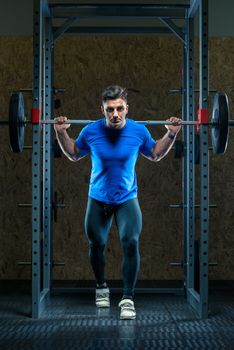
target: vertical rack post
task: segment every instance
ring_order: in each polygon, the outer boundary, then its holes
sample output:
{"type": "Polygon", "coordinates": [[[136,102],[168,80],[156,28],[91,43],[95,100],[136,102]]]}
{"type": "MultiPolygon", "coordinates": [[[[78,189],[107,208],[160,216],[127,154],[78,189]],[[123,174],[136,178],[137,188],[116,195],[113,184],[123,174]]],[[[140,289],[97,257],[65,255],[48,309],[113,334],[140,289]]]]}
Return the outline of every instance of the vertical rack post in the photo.
{"type": "Polygon", "coordinates": [[[38,318],[40,314],[40,309],[41,273],[41,205],[41,172],[40,168],[41,158],[40,150],[41,144],[41,134],[39,121],[41,117],[41,99],[42,77],[42,0],[34,0],[33,17],[34,23],[33,46],[33,53],[34,57],[33,64],[33,92],[32,115],[32,131],[33,135],[32,146],[32,318],[38,318]]]}
{"type": "MultiPolygon", "coordinates": [[[[208,244],[209,222],[209,162],[208,139],[208,125],[201,125],[200,132],[200,200],[200,266],[200,309],[199,311],[200,317],[205,318],[208,316],[208,269],[209,265],[208,254],[208,244]]],[[[200,118],[208,120],[208,93],[209,89],[208,66],[208,0],[201,0],[199,11],[199,47],[200,57],[199,76],[200,82],[199,87],[200,89],[199,102],[200,118]]]]}
{"type": "Polygon", "coordinates": [[[43,60],[42,56],[43,46],[43,9],[45,4],[45,0],[34,0],[33,14],[34,22],[33,45],[33,53],[34,57],[33,64],[33,90],[32,113],[32,131],[33,135],[32,146],[32,318],[39,318],[44,308],[49,289],[44,284],[44,254],[43,256],[44,241],[42,220],[42,210],[41,175],[41,126],[40,126],[42,102],[41,96],[42,86],[42,66],[43,60]]]}
{"type": "MultiPolygon", "coordinates": [[[[43,232],[44,236],[43,243],[43,263],[43,281],[44,287],[50,289],[51,281],[52,261],[51,252],[52,244],[51,240],[52,234],[52,205],[53,201],[52,178],[52,163],[53,159],[52,152],[52,129],[51,125],[47,124],[43,126],[43,205],[43,232]]],[[[46,17],[44,23],[44,61],[43,72],[44,76],[43,101],[43,111],[44,119],[51,119],[52,87],[52,66],[51,62],[52,58],[53,43],[52,38],[52,25],[50,17],[46,17]]]]}
{"type": "MultiPolygon", "coordinates": [[[[200,237],[199,258],[199,286],[195,289],[195,266],[194,262],[195,254],[195,221],[189,220],[193,217],[194,209],[194,202],[192,210],[192,200],[188,198],[191,214],[187,224],[187,234],[188,240],[187,244],[188,250],[188,260],[187,264],[188,270],[187,302],[191,305],[201,318],[208,318],[208,240],[209,218],[209,163],[208,140],[208,115],[208,33],[208,0],[193,0],[191,6],[190,15],[188,16],[189,26],[194,22],[193,18],[195,13],[195,9],[199,8],[199,96],[199,112],[198,116],[201,124],[200,127],[200,237]]],[[[188,77],[189,90],[188,103],[188,111],[192,108],[190,112],[194,114],[194,98],[191,94],[191,89],[193,89],[193,78],[190,82],[190,77],[188,77]]],[[[189,147],[189,153],[193,150],[193,158],[194,156],[194,139],[191,138],[189,143],[193,143],[193,148],[189,147]]],[[[193,67],[191,66],[187,72],[193,75],[193,67]]],[[[188,56],[194,51],[191,47],[188,52],[188,56]]],[[[188,62],[193,63],[194,58],[188,58],[188,62]]],[[[193,172],[192,167],[190,172],[193,172]]],[[[188,132],[190,135],[189,127],[188,132]]],[[[191,30],[189,32],[191,36],[191,30]]],[[[191,44],[189,39],[189,45],[191,44]]]]}
{"type": "MultiPolygon", "coordinates": [[[[186,187],[187,181],[187,155],[185,152],[182,158],[182,190],[183,220],[183,238],[182,236],[183,242],[183,268],[184,286],[184,290],[186,294],[187,287],[187,255],[188,257],[187,248],[187,210],[185,209],[187,205],[187,185],[186,187]]],[[[182,65],[183,63],[182,80],[182,120],[187,120],[187,73],[188,75],[187,68],[187,33],[185,36],[185,42],[183,45],[183,54],[182,58],[183,60],[182,65]]],[[[188,144],[187,143],[187,137],[186,128],[182,128],[182,140],[184,145],[188,144]]],[[[187,22],[185,26],[187,30],[187,22]]]]}
{"type": "MultiPolygon", "coordinates": [[[[186,206],[185,210],[187,211],[186,217],[187,223],[186,222],[187,246],[187,277],[186,275],[187,283],[187,290],[194,287],[194,250],[195,228],[195,181],[194,148],[194,129],[192,126],[188,126],[185,131],[186,135],[186,161],[187,165],[186,167],[187,173],[186,178],[187,182],[186,201],[186,206]]],[[[186,47],[187,57],[187,116],[188,120],[194,120],[194,19],[187,17],[187,43],[186,47]]]]}

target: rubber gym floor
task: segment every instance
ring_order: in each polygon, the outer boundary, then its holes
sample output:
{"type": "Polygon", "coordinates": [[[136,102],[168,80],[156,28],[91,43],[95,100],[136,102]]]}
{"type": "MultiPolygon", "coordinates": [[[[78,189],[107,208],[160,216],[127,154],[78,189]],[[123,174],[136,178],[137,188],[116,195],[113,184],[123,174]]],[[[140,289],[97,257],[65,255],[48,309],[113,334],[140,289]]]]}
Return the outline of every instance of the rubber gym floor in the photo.
{"type": "Polygon", "coordinates": [[[57,293],[52,296],[40,319],[34,320],[30,318],[31,302],[30,293],[11,286],[11,288],[1,288],[0,301],[0,349],[9,350],[13,349],[17,350],[21,349],[28,350],[36,349],[51,350],[55,349],[78,350],[99,350],[120,349],[125,350],[146,349],[234,349],[234,288],[224,288],[214,289],[210,292],[209,317],[201,320],[187,304],[183,296],[164,294],[137,294],[134,299],[137,312],[136,320],[120,321],[119,316],[118,303],[121,297],[117,294],[111,294],[111,309],[97,309],[94,304],[94,293],[89,294],[75,293],[57,293]]]}

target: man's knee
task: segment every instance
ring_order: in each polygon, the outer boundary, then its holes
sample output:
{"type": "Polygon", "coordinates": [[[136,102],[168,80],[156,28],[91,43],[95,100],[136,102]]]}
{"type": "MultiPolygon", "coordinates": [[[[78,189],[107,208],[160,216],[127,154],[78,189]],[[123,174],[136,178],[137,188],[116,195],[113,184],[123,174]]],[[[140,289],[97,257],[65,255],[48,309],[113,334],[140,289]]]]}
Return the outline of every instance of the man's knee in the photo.
{"type": "Polygon", "coordinates": [[[103,253],[103,252],[105,248],[105,244],[101,243],[103,242],[96,242],[98,241],[91,242],[90,240],[89,244],[90,254],[95,255],[93,254],[98,254],[103,253]]]}
{"type": "Polygon", "coordinates": [[[137,237],[132,237],[130,238],[126,236],[121,239],[122,246],[123,252],[123,253],[130,257],[131,257],[137,254],[138,252],[138,244],[139,240],[137,235],[137,237]]]}

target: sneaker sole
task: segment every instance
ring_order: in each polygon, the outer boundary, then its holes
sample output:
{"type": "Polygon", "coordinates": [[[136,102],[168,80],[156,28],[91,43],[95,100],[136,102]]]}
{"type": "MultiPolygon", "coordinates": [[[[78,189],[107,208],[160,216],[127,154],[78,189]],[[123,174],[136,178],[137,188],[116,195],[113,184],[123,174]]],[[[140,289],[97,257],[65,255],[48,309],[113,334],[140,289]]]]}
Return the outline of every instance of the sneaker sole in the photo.
{"type": "Polygon", "coordinates": [[[110,304],[102,305],[100,305],[96,304],[96,307],[101,308],[109,308],[110,306],[110,304]]]}
{"type": "Polygon", "coordinates": [[[130,317],[124,316],[120,316],[120,319],[123,320],[132,320],[136,319],[136,316],[128,316],[130,317]]]}

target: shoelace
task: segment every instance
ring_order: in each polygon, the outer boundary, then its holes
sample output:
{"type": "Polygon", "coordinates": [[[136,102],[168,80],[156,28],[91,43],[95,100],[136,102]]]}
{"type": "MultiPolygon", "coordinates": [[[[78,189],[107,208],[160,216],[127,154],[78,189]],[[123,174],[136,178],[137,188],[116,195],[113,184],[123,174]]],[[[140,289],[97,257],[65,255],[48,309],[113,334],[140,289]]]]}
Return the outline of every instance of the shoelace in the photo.
{"type": "Polygon", "coordinates": [[[110,293],[99,293],[101,294],[97,293],[97,298],[101,298],[99,299],[104,298],[108,298],[109,294],[110,293]]]}
{"type": "Polygon", "coordinates": [[[125,303],[121,305],[122,310],[123,309],[127,309],[135,311],[135,309],[133,305],[129,303],[125,303]]]}

